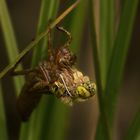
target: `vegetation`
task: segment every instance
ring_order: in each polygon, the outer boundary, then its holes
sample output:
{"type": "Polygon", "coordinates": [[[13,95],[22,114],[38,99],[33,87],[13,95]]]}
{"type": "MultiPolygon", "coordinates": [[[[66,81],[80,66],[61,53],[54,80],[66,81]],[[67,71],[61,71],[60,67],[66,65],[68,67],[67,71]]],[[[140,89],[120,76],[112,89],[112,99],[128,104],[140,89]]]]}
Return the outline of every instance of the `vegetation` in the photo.
{"type": "MultiPolygon", "coordinates": [[[[77,0],[75,3],[75,0],[71,0],[68,4],[66,11],[63,11],[59,17],[58,14],[59,8],[62,2],[58,0],[41,0],[40,14],[36,34],[36,38],[28,45],[25,48],[21,53],[19,53],[15,35],[8,10],[5,0],[0,0],[0,16],[1,26],[5,42],[5,49],[7,53],[8,59],[10,64],[0,73],[0,79],[6,76],[6,75],[24,55],[34,48],[31,67],[36,66],[40,60],[46,56],[45,52],[47,45],[47,40],[46,36],[48,32],[48,25],[52,29],[59,23],[64,19],[64,24],[71,33],[74,39],[71,48],[74,53],[79,53],[82,42],[83,36],[83,30],[85,26],[85,19],[88,19],[88,24],[91,41],[89,44],[91,43],[93,54],[96,82],[98,90],[97,92],[98,96],[100,115],[97,126],[95,140],[112,140],[113,131],[112,133],[117,101],[120,87],[123,75],[123,71],[128,50],[135,17],[138,5],[139,0],[124,0],[122,8],[120,12],[120,18],[118,27],[116,29],[115,12],[114,7],[115,1],[110,0],[105,2],[102,0],[100,0],[100,11],[99,38],[99,43],[97,43],[97,37],[95,27],[95,21],[94,12],[95,12],[93,0],[77,0]]],[[[70,117],[70,108],[60,103],[55,99],[51,97],[43,97],[39,105],[32,115],[30,119],[27,123],[21,123],[20,128],[20,132],[17,131],[17,139],[24,140],[64,140],[66,136],[67,128],[66,130],[70,117]]],[[[10,135],[6,128],[7,126],[7,117],[4,112],[5,108],[4,100],[2,97],[3,93],[2,84],[0,87],[0,138],[4,140],[10,140],[10,135]]],[[[140,111],[139,109],[126,134],[124,139],[129,140],[137,140],[140,136],[140,111]]],[[[13,83],[15,90],[15,95],[17,96],[21,89],[23,84],[25,81],[23,77],[18,77],[13,79],[13,83]]],[[[21,65],[18,69],[22,69],[21,65]]]]}

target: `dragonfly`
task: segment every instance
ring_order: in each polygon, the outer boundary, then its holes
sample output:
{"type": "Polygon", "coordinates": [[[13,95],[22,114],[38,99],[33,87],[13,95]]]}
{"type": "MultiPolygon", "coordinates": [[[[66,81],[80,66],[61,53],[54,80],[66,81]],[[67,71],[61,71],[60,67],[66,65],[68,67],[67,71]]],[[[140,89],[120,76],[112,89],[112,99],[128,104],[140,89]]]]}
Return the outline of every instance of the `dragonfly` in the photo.
{"type": "Polygon", "coordinates": [[[96,84],[90,80],[88,76],[84,75],[81,71],[77,69],[75,65],[76,61],[76,55],[70,50],[70,46],[72,41],[72,37],[70,33],[62,27],[57,27],[58,30],[66,34],[67,38],[68,38],[66,42],[61,46],[56,49],[55,50],[52,46],[52,41],[51,30],[49,30],[47,37],[48,43],[48,47],[47,52],[48,56],[46,60],[41,61],[35,68],[31,68],[22,70],[16,70],[16,68],[20,62],[21,61],[17,62],[17,63],[11,73],[14,76],[22,75],[26,76],[26,81],[21,91],[21,92],[17,98],[17,109],[21,118],[22,121],[27,121],[33,111],[37,106],[43,94],[44,95],[52,95],[59,99],[62,102],[71,106],[75,103],[85,101],[95,95],[96,91],[96,84]]]}

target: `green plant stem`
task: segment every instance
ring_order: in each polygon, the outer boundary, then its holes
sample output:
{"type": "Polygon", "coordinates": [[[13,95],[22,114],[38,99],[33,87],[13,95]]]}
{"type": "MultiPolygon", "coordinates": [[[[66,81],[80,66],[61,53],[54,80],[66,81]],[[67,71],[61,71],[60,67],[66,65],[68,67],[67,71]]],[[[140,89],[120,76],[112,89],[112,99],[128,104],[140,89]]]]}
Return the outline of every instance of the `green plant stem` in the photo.
{"type": "MultiPolygon", "coordinates": [[[[0,21],[3,33],[3,34],[5,41],[5,46],[7,53],[8,58],[10,63],[12,63],[15,58],[18,54],[18,47],[16,41],[16,39],[14,31],[10,17],[9,13],[5,0],[0,0],[0,21]]],[[[13,78],[14,86],[16,95],[17,94],[19,94],[21,89],[24,82],[24,78],[22,77],[15,77],[17,78],[13,78]]],[[[0,129],[3,130],[3,135],[5,135],[6,134],[4,126],[2,126],[4,127],[0,129]]],[[[7,120],[8,117],[9,116],[5,116],[7,120]]],[[[21,64],[19,68],[23,68],[21,66],[21,64]]],[[[10,93],[6,93],[4,94],[8,94],[10,93]]],[[[5,121],[4,119],[3,121],[5,121]]]]}
{"type": "Polygon", "coordinates": [[[83,36],[84,27],[86,18],[88,5],[88,1],[82,0],[81,1],[76,10],[75,11],[75,12],[71,20],[72,21],[70,26],[70,30],[72,35],[73,40],[70,49],[71,47],[71,49],[74,53],[78,53],[79,52],[82,41],[81,40],[83,36]],[[79,22],[80,20],[80,24],[79,22]]]}
{"type": "Polygon", "coordinates": [[[68,121],[69,117],[68,119],[69,110],[70,112],[69,107],[65,107],[67,106],[59,102],[57,98],[56,100],[53,96],[52,99],[50,102],[50,104],[52,104],[51,101],[53,102],[53,106],[49,106],[53,108],[48,109],[52,112],[51,113],[50,120],[47,121],[50,121],[48,125],[50,126],[48,127],[46,127],[46,134],[44,139],[47,140],[49,139],[54,140],[64,140],[66,135],[66,128],[68,121]]]}
{"type": "Polygon", "coordinates": [[[140,138],[140,107],[136,114],[128,130],[124,139],[127,140],[139,140],[140,138]]]}
{"type": "MultiPolygon", "coordinates": [[[[93,6],[93,1],[91,0],[89,0],[89,8],[90,24],[90,28],[91,38],[93,49],[94,62],[95,68],[96,81],[97,85],[98,98],[99,102],[100,113],[102,125],[103,125],[103,131],[105,134],[104,133],[104,138],[105,140],[109,140],[111,139],[109,126],[107,121],[108,121],[106,112],[104,106],[103,92],[101,78],[101,71],[99,59],[99,54],[97,46],[96,37],[95,27],[94,20],[94,16],[93,11],[94,13],[93,6]]],[[[95,138],[98,139],[98,138],[99,137],[95,138]]]]}
{"type": "MultiPolygon", "coordinates": [[[[106,84],[105,91],[104,96],[105,94],[105,107],[104,105],[107,114],[107,118],[109,122],[110,131],[111,130],[112,130],[114,114],[115,112],[116,101],[118,96],[118,94],[117,94],[121,83],[124,66],[127,52],[128,50],[130,39],[131,34],[132,30],[137,7],[138,3],[138,0],[133,1],[133,2],[130,0],[126,0],[124,4],[123,12],[122,12],[119,26],[118,30],[117,35],[113,44],[114,44],[113,49],[111,55],[111,61],[109,65],[109,67],[106,84]]],[[[104,139],[104,133],[101,128],[103,128],[104,127],[100,120],[99,121],[99,122],[97,130],[96,137],[100,139],[104,139]]]]}
{"type": "MultiPolygon", "coordinates": [[[[96,138],[97,140],[104,139],[108,139],[107,137],[109,136],[111,140],[111,129],[109,125],[106,111],[104,98],[102,97],[104,94],[105,86],[106,88],[107,75],[110,59],[112,51],[112,47],[114,39],[113,30],[114,32],[114,2],[113,0],[109,0],[107,1],[101,0],[100,3],[100,31],[99,40],[99,60],[96,64],[95,62],[95,68],[98,67],[97,64],[98,62],[100,66],[100,71],[98,69],[95,71],[99,71],[98,73],[100,73],[101,71],[100,77],[102,89],[101,91],[99,87],[98,86],[99,105],[101,106],[100,109],[101,112],[96,131],[96,138]],[[106,133],[106,127],[108,127],[108,131],[106,133]],[[106,122],[106,123],[104,122],[105,120],[106,122]]],[[[98,52],[94,51],[94,55],[96,58],[96,53],[98,53],[98,52]]],[[[95,77],[99,78],[99,74],[95,77]]],[[[97,87],[99,83],[100,82],[97,82],[97,87]]]]}
{"type": "Polygon", "coordinates": [[[1,83],[0,84],[0,128],[1,126],[0,134],[0,138],[3,140],[8,140],[8,136],[6,126],[6,120],[5,116],[5,112],[4,108],[5,110],[4,106],[2,94],[2,90],[1,83]]]}
{"type": "MultiPolygon", "coordinates": [[[[59,1],[60,0],[42,0],[40,12],[38,27],[37,31],[37,35],[44,31],[48,24],[48,22],[53,20],[54,19],[54,15],[56,15],[57,10],[55,9],[58,9],[59,1]]],[[[39,57],[43,57],[44,52],[46,51],[47,44],[47,38],[45,38],[40,41],[39,42],[37,45],[41,47],[36,47],[34,50],[32,62],[32,66],[35,66],[41,58],[39,57]]],[[[48,52],[45,53],[46,54],[48,52]]]]}
{"type": "Polygon", "coordinates": [[[105,100],[108,116],[109,123],[112,124],[114,115],[116,102],[118,95],[119,94],[117,94],[122,80],[123,72],[126,58],[129,46],[130,40],[134,22],[135,17],[138,5],[139,0],[133,0],[133,2],[130,0],[126,0],[124,4],[124,8],[122,12],[119,26],[116,38],[114,44],[111,60],[110,67],[109,65],[108,78],[105,93],[105,100]]]}
{"type": "MultiPolygon", "coordinates": [[[[15,58],[15,56],[19,55],[18,54],[18,47],[16,41],[15,35],[12,25],[10,17],[7,6],[5,0],[0,0],[0,20],[2,28],[5,41],[7,54],[8,54],[9,62],[12,63],[15,58]]],[[[20,93],[19,92],[24,81],[25,80],[21,77],[18,77],[14,78],[14,84],[16,92],[16,93],[20,93]]],[[[21,64],[20,67],[21,69],[21,64]]]]}
{"type": "Polygon", "coordinates": [[[103,90],[104,90],[106,82],[108,67],[109,63],[112,50],[112,47],[113,43],[112,45],[114,38],[113,32],[114,30],[114,0],[110,0],[106,1],[102,0],[100,2],[100,36],[99,34],[100,38],[99,48],[100,50],[100,59],[101,75],[103,90]]]}

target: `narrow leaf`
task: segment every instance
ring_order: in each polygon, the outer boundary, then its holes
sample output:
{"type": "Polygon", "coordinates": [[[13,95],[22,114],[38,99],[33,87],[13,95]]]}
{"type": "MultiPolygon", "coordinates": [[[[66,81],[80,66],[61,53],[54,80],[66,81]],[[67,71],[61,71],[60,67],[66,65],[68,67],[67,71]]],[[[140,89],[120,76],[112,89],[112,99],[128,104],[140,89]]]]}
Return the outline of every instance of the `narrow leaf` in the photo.
{"type": "MultiPolygon", "coordinates": [[[[2,28],[5,41],[7,54],[8,54],[9,62],[12,63],[15,58],[15,56],[19,55],[18,54],[18,47],[16,41],[15,35],[12,25],[10,17],[7,6],[5,0],[0,0],[0,20],[2,28]]],[[[20,93],[19,92],[21,88],[21,84],[22,85],[24,81],[23,82],[23,78],[19,77],[15,77],[17,78],[14,78],[14,82],[16,91],[16,93],[20,93]]]]}
{"type": "Polygon", "coordinates": [[[99,42],[100,58],[101,73],[102,81],[102,85],[104,90],[106,82],[108,67],[109,63],[112,50],[112,45],[114,38],[113,32],[114,30],[114,0],[110,0],[106,1],[102,0],[100,2],[100,25],[99,42]]]}
{"type": "Polygon", "coordinates": [[[2,95],[2,91],[1,82],[0,85],[0,129],[1,127],[0,134],[0,138],[3,140],[8,140],[8,136],[6,126],[6,121],[5,112],[3,99],[2,95]]]}
{"type": "MultiPolygon", "coordinates": [[[[93,51],[94,60],[95,72],[96,77],[97,89],[99,104],[101,118],[100,120],[100,124],[102,124],[102,126],[100,126],[99,131],[98,133],[103,132],[104,134],[103,133],[104,138],[102,139],[109,140],[110,140],[110,132],[109,128],[108,123],[106,112],[104,106],[103,94],[101,93],[103,93],[101,78],[101,71],[99,59],[99,54],[97,46],[96,34],[95,29],[94,16],[93,11],[94,13],[93,6],[93,1],[91,0],[89,0],[89,9],[90,25],[91,41],[92,41],[93,51]]],[[[97,139],[100,137],[95,138],[97,139]]]]}
{"type": "Polygon", "coordinates": [[[136,114],[136,115],[129,128],[126,134],[125,139],[126,140],[139,140],[140,138],[140,109],[139,109],[136,114]]]}
{"type": "Polygon", "coordinates": [[[71,21],[70,30],[73,40],[71,46],[71,50],[76,53],[78,53],[79,52],[82,41],[83,34],[85,22],[87,17],[88,1],[82,0],[81,1],[80,3],[74,12],[74,16],[73,14],[71,21]]]}
{"type": "MultiPolygon", "coordinates": [[[[107,113],[107,118],[109,122],[111,128],[112,128],[114,115],[115,111],[116,99],[117,101],[118,94],[117,94],[121,83],[124,66],[127,53],[129,45],[130,39],[134,21],[134,16],[135,18],[136,11],[138,4],[138,0],[134,0],[133,2],[130,0],[126,0],[124,4],[124,6],[121,16],[120,22],[118,30],[117,35],[113,44],[114,44],[113,49],[111,53],[111,61],[109,65],[109,69],[107,77],[107,81],[105,89],[105,94],[104,92],[105,98],[105,109],[107,113]]],[[[100,120],[99,119],[99,124],[97,130],[98,130],[96,134],[97,134],[97,138],[102,139],[104,139],[104,132],[99,129],[104,127],[100,120]]]]}
{"type": "MultiPolygon", "coordinates": [[[[58,9],[59,1],[60,0],[42,0],[41,6],[39,19],[37,31],[37,35],[44,31],[45,30],[47,26],[49,21],[52,21],[55,17],[57,10],[55,9],[58,9]]],[[[32,66],[35,66],[38,62],[44,55],[44,53],[47,47],[47,38],[43,38],[37,45],[41,47],[36,47],[34,50],[32,61],[32,66]]],[[[47,53],[46,51],[45,55],[47,53]]]]}
{"type": "Polygon", "coordinates": [[[105,99],[106,107],[108,114],[108,118],[110,122],[110,124],[112,124],[115,108],[116,102],[118,95],[118,93],[117,95],[120,86],[123,74],[123,71],[127,54],[129,46],[134,21],[136,13],[139,0],[135,0],[131,1],[132,0],[126,0],[124,4],[124,8],[122,13],[121,16],[119,27],[116,38],[114,44],[111,61],[109,68],[108,77],[105,93],[105,99]]]}

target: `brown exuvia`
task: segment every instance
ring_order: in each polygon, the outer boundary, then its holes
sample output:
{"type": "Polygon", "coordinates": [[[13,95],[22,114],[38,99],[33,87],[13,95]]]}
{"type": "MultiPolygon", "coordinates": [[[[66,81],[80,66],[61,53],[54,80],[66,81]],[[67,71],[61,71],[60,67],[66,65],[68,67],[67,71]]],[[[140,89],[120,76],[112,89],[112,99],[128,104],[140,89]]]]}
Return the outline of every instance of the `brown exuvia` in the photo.
{"type": "Polygon", "coordinates": [[[38,66],[33,69],[29,69],[20,71],[13,71],[12,74],[15,75],[26,75],[26,82],[22,89],[21,93],[17,99],[17,108],[22,120],[24,121],[28,120],[28,119],[32,112],[39,102],[42,95],[44,94],[49,95],[53,95],[60,99],[63,103],[71,105],[75,102],[85,101],[94,95],[96,90],[96,84],[90,81],[88,77],[83,75],[80,71],[76,69],[74,65],[76,61],[76,57],[69,49],[70,44],[72,40],[70,33],[61,27],[56,28],[65,33],[68,37],[68,39],[65,44],[57,49],[56,50],[52,49],[51,38],[50,32],[49,30],[48,37],[48,56],[47,60],[45,60],[39,63],[38,66]]]}

